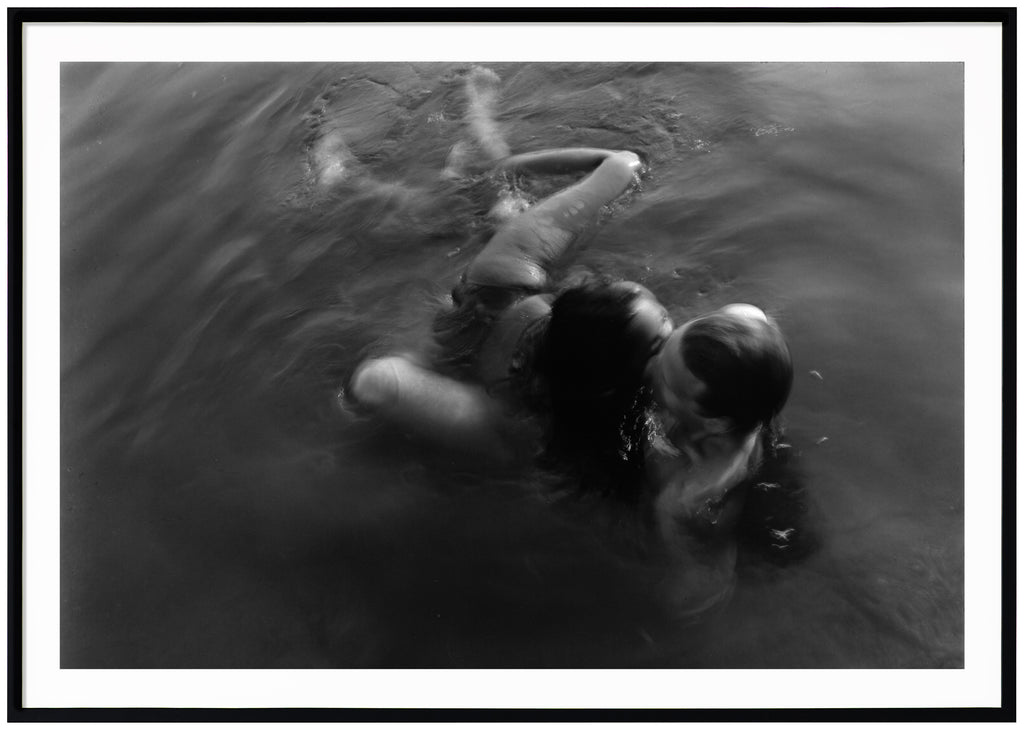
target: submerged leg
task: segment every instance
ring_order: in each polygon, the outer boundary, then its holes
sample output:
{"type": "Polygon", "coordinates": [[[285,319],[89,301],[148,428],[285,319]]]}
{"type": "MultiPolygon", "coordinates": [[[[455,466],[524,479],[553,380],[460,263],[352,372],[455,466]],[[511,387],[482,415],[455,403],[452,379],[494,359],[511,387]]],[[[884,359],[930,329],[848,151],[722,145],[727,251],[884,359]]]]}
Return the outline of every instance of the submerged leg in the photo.
{"type": "Polygon", "coordinates": [[[468,117],[472,133],[486,155],[493,161],[506,157],[510,150],[495,120],[495,106],[500,78],[496,73],[487,68],[475,67],[467,77],[466,86],[467,94],[470,103],[468,117]]]}
{"type": "Polygon", "coordinates": [[[478,172],[487,169],[491,163],[508,156],[510,149],[495,119],[495,108],[500,77],[488,68],[474,67],[466,77],[465,89],[469,105],[465,115],[471,138],[457,142],[449,153],[442,176],[452,178],[462,177],[469,172],[478,172]]]}

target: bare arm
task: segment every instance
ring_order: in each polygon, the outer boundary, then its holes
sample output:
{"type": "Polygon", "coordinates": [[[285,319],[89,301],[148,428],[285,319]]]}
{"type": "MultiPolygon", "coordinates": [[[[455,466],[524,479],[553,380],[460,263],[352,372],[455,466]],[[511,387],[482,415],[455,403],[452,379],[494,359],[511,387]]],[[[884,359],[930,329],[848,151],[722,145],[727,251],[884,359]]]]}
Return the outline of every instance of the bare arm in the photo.
{"type": "Polygon", "coordinates": [[[498,164],[499,169],[547,172],[565,172],[594,169],[586,178],[546,199],[521,215],[502,226],[469,267],[466,277],[470,282],[483,285],[540,288],[546,283],[549,268],[569,249],[578,236],[594,219],[602,206],[614,199],[628,188],[640,166],[639,158],[632,152],[583,148],[577,149],[548,150],[509,157],[498,164]]]}
{"type": "Polygon", "coordinates": [[[744,441],[719,451],[718,455],[707,460],[692,452],[692,458],[680,452],[678,456],[648,454],[646,461],[648,472],[659,492],[653,504],[658,533],[665,550],[672,576],[669,585],[671,601],[680,614],[696,615],[726,598],[734,582],[737,545],[735,530],[744,499],[742,484],[751,464],[759,457],[758,435],[756,431],[744,441]]]}
{"type": "Polygon", "coordinates": [[[554,148],[509,156],[496,162],[493,169],[498,172],[528,172],[558,174],[592,170],[608,158],[619,153],[612,150],[596,148],[554,148]]]}
{"type": "Polygon", "coordinates": [[[400,355],[362,362],[351,380],[350,394],[361,407],[381,419],[414,434],[430,443],[484,457],[491,463],[506,464],[515,458],[514,448],[504,432],[504,419],[500,407],[481,387],[458,382],[427,370],[400,355]]]}

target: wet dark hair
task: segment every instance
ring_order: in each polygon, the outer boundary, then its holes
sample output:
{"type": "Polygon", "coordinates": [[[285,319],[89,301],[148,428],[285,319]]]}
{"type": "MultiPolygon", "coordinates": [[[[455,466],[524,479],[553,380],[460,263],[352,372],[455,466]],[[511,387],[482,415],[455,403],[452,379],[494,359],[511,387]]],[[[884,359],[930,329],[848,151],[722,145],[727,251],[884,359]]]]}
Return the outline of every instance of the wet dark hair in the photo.
{"type": "Polygon", "coordinates": [[[541,367],[547,379],[553,400],[583,403],[614,400],[641,378],[644,364],[638,356],[647,346],[632,324],[637,292],[605,279],[595,279],[562,292],[553,302],[543,348],[541,367]]]}
{"type": "Polygon", "coordinates": [[[706,387],[696,402],[705,417],[729,419],[735,432],[746,433],[758,426],[771,426],[788,399],[793,379],[792,363],[788,347],[779,329],[773,322],[721,312],[717,312],[691,322],[682,336],[680,346],[685,365],[706,387]]]}
{"type": "Polygon", "coordinates": [[[545,455],[549,461],[574,470],[581,492],[600,492],[610,496],[636,498],[638,491],[634,488],[642,461],[637,440],[623,438],[622,427],[644,383],[644,368],[651,353],[649,339],[633,326],[634,304],[640,293],[604,278],[591,280],[563,291],[553,302],[548,325],[538,353],[537,369],[546,382],[547,400],[551,415],[549,438],[545,455]]]}

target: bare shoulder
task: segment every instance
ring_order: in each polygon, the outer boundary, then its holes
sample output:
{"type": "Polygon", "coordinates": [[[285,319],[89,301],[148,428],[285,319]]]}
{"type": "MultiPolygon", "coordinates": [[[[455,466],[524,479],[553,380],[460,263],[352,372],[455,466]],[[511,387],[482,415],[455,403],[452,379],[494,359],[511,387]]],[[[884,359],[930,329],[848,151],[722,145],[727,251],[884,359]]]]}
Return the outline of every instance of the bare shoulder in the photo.
{"type": "Polygon", "coordinates": [[[507,377],[510,365],[525,330],[550,312],[551,295],[539,294],[524,298],[504,311],[494,324],[491,332],[482,347],[480,359],[480,377],[484,383],[493,384],[507,377]]]}
{"type": "Polygon", "coordinates": [[[549,294],[536,294],[523,299],[508,309],[506,313],[502,316],[503,320],[507,318],[513,321],[532,321],[550,312],[553,295],[549,294]]]}

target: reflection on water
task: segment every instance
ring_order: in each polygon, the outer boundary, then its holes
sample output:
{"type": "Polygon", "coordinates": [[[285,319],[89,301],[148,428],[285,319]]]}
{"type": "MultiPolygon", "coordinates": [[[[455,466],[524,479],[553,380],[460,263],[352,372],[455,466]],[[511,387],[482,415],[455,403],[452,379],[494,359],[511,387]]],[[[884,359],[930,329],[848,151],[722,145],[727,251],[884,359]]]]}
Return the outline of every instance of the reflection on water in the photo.
{"type": "Polygon", "coordinates": [[[733,301],[757,302],[781,322],[792,346],[797,375],[786,417],[793,456],[807,485],[820,548],[806,560],[780,567],[750,556],[732,604],[696,630],[675,621],[658,601],[655,578],[610,550],[603,529],[546,504],[538,476],[478,474],[338,410],[335,394],[359,359],[372,350],[420,346],[433,311],[493,227],[487,213],[499,191],[486,182],[444,181],[437,176],[461,132],[465,103],[458,65],[82,65],[62,68],[61,272],[62,664],[67,667],[514,666],[946,667],[963,665],[963,348],[962,68],[958,65],[501,65],[500,123],[513,151],[576,144],[636,149],[652,166],[641,191],[616,204],[573,263],[647,284],[677,318],[733,301]]]}

